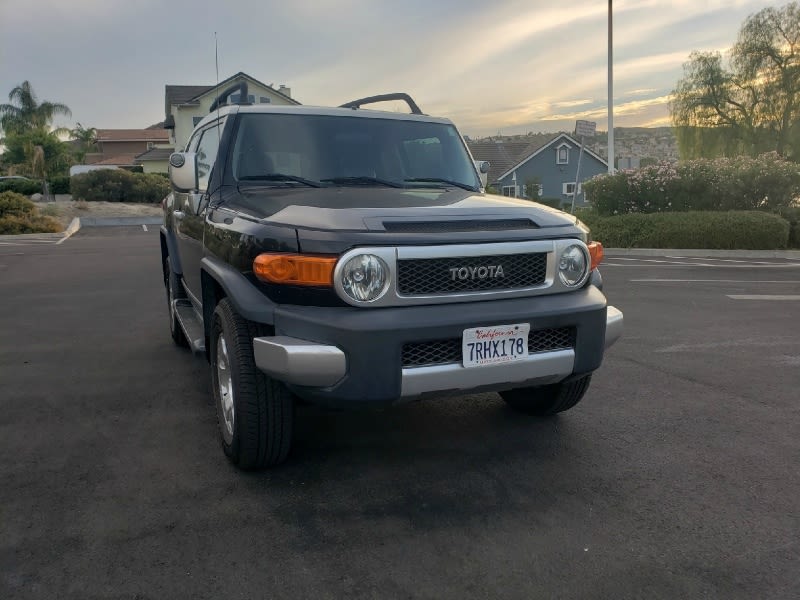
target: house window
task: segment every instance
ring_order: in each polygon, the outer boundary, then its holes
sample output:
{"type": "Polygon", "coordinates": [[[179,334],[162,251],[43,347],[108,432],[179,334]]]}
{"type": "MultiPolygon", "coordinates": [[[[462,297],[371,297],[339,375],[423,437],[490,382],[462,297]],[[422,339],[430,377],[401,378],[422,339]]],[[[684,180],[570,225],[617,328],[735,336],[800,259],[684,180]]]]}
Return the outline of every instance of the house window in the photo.
{"type": "MultiPolygon", "coordinates": [[[[229,98],[229,104],[238,104],[240,100],[241,95],[238,93],[234,94],[231,94],[229,98]]],[[[247,96],[247,101],[251,104],[255,104],[255,97],[252,93],[247,96]]]]}
{"type": "Polygon", "coordinates": [[[260,96],[259,102],[263,104],[271,103],[271,99],[268,97],[260,96]]]}
{"type": "Polygon", "coordinates": [[[569,164],[569,147],[565,144],[561,144],[556,150],[557,154],[556,156],[557,160],[557,164],[569,164]]]}
{"type": "Polygon", "coordinates": [[[517,197],[517,186],[513,185],[511,186],[503,186],[502,189],[503,196],[510,197],[517,197]]]}
{"type": "MultiPolygon", "coordinates": [[[[575,185],[574,181],[569,183],[562,183],[562,194],[569,196],[573,196],[575,189],[575,185]]],[[[582,184],[578,183],[578,194],[582,193],[582,184]]]]}

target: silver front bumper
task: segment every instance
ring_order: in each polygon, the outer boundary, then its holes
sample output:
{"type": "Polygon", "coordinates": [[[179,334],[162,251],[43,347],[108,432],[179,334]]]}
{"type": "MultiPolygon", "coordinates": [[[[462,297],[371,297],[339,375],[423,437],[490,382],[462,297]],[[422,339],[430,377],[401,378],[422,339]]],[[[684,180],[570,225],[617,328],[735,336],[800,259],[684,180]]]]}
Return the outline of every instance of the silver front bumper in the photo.
{"type": "Polygon", "coordinates": [[[608,306],[607,309],[606,330],[605,337],[605,349],[609,348],[612,345],[621,337],[623,330],[623,312],[612,306],[608,306]]]}
{"type": "MultiPolygon", "coordinates": [[[[521,361],[466,369],[459,363],[422,367],[404,368],[402,372],[401,397],[412,397],[431,392],[469,390],[485,387],[500,386],[509,383],[532,384],[544,384],[560,381],[572,373],[576,356],[572,349],[534,354],[521,361]]],[[[347,359],[345,353],[337,347],[285,336],[254,338],[254,355],[256,366],[267,375],[283,382],[300,386],[325,388],[334,386],[347,374],[347,359]]],[[[609,347],[621,337],[623,328],[623,313],[614,307],[608,305],[605,338],[605,348],[609,347]]]]}
{"type": "Polygon", "coordinates": [[[315,387],[331,387],[343,378],[347,370],[347,363],[345,353],[337,347],[284,336],[254,338],[254,355],[256,366],[267,375],[283,382],[297,385],[315,387]]]}

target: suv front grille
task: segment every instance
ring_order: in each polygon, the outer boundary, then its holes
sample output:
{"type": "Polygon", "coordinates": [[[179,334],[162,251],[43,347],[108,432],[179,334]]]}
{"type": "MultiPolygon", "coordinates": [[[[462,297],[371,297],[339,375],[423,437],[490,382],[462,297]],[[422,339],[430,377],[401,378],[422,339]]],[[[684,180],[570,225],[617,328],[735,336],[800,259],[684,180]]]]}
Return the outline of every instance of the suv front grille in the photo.
{"type": "MultiPolygon", "coordinates": [[[[462,362],[462,341],[459,337],[451,339],[408,343],[404,344],[402,354],[402,364],[404,368],[428,366],[457,363],[462,362]]],[[[528,344],[529,354],[569,349],[575,348],[576,332],[575,327],[565,327],[530,331],[528,338],[528,344]]]]}
{"type": "Polygon", "coordinates": [[[400,295],[411,296],[420,295],[452,294],[477,291],[515,289],[539,286],[545,282],[547,267],[547,253],[525,253],[489,256],[406,259],[398,261],[398,273],[397,288],[400,295]],[[497,273],[498,267],[502,267],[503,276],[491,276],[497,273]]]}

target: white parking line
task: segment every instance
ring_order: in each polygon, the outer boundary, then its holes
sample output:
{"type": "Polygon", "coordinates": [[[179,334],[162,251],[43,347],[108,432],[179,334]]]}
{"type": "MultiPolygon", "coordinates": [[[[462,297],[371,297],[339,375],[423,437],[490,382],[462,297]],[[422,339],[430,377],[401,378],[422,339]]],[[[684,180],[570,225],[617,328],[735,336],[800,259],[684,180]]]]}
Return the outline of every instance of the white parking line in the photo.
{"type": "Polygon", "coordinates": [[[144,224],[142,224],[142,227],[143,231],[147,232],[148,230],[146,225],[144,224]]]}
{"type": "Polygon", "coordinates": [[[751,283],[776,284],[780,284],[784,283],[789,284],[800,284],[800,280],[745,280],[723,279],[668,279],[651,278],[647,279],[630,279],[629,282],[637,282],[672,283],[692,283],[696,282],[703,283],[729,283],[746,284],[751,283]]]}
{"type": "Polygon", "coordinates": [[[779,301],[800,301],[800,295],[727,295],[728,298],[735,300],[756,300],[779,301]]]}
{"type": "Polygon", "coordinates": [[[669,257],[660,258],[640,258],[618,257],[608,257],[603,264],[610,267],[639,267],[680,266],[703,267],[718,269],[745,268],[800,268],[800,262],[781,262],[758,260],[742,260],[707,258],[700,259],[691,257],[669,257]]]}

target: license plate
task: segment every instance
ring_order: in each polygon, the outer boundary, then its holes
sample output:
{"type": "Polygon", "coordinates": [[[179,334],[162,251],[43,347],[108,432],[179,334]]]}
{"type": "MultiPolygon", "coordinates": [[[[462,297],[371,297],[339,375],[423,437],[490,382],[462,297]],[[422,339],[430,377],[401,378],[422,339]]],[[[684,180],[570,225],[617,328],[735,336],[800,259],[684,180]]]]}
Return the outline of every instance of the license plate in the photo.
{"type": "Polygon", "coordinates": [[[483,327],[464,330],[462,340],[462,363],[464,367],[475,367],[522,360],[528,356],[528,336],[530,329],[530,323],[503,325],[483,327]]]}

